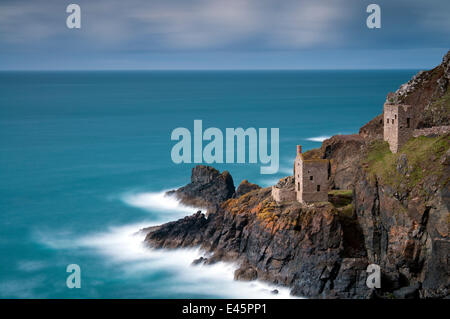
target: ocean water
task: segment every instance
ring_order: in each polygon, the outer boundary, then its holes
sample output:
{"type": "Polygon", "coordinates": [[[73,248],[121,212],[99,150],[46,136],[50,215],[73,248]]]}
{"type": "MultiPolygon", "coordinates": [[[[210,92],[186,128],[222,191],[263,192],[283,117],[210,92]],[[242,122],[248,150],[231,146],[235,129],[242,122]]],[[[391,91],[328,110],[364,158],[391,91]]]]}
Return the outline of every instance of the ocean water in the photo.
{"type": "Polygon", "coordinates": [[[197,250],[155,251],[142,247],[142,236],[134,235],[140,228],[179,218],[196,212],[162,196],[165,191],[188,183],[193,164],[173,164],[170,154],[174,142],[169,139],[175,127],[186,127],[192,131],[194,119],[203,119],[203,127],[232,128],[280,128],[280,171],[273,175],[260,175],[260,164],[221,164],[214,167],[231,171],[236,187],[243,178],[266,187],[291,172],[297,144],[302,144],[305,150],[321,146],[319,142],[330,135],[356,133],[361,126],[381,112],[386,94],[408,80],[417,70],[393,70],[389,71],[219,71],[97,72],[0,72],[0,298],[218,298],[289,297],[289,291],[281,288],[278,295],[269,294],[273,286],[259,282],[233,282],[233,264],[219,263],[212,266],[191,266],[191,261],[202,253],[197,250]],[[69,289],[66,285],[68,264],[78,264],[81,268],[81,289],[69,289]]]}

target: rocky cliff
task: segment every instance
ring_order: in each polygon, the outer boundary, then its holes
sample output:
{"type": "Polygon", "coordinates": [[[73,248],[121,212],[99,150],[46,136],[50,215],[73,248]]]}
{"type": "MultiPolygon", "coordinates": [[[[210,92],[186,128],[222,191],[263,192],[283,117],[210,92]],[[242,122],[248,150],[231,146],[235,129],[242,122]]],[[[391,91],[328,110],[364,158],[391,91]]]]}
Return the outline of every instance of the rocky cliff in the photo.
{"type": "Polygon", "coordinates": [[[184,205],[202,208],[208,208],[211,206],[215,206],[232,197],[235,193],[235,188],[233,180],[229,172],[225,171],[221,173],[213,167],[198,165],[192,169],[191,179],[191,183],[176,190],[170,191],[167,194],[171,196],[175,196],[184,205]]]}
{"type": "MultiPolygon", "coordinates": [[[[206,216],[200,211],[183,219],[147,229],[145,242],[152,247],[169,248],[201,246],[206,255],[195,263],[213,263],[219,260],[232,260],[239,264],[234,277],[239,280],[260,279],[291,287],[293,295],[326,298],[442,298],[449,297],[450,281],[449,253],[450,197],[450,137],[449,133],[430,137],[418,136],[410,139],[397,154],[392,154],[382,138],[383,121],[379,115],[360,129],[360,134],[335,136],[323,142],[321,148],[304,153],[305,158],[325,158],[330,160],[330,189],[328,202],[305,205],[295,201],[278,203],[272,199],[270,190],[244,181],[235,193],[233,180],[228,172],[221,173],[211,167],[199,166],[193,169],[190,184],[169,193],[189,205],[208,208],[206,216]],[[373,263],[380,265],[382,273],[381,289],[372,290],[366,287],[366,266],[373,263]]],[[[387,98],[412,105],[421,113],[417,128],[448,124],[450,104],[448,97],[449,52],[440,66],[432,70],[420,73],[387,98]]]]}

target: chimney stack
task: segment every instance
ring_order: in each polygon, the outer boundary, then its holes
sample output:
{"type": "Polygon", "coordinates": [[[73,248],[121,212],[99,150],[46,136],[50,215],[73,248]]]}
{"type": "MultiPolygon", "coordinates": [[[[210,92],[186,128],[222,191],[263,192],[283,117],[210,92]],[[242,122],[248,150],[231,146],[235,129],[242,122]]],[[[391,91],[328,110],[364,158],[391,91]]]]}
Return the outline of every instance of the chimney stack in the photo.
{"type": "Polygon", "coordinates": [[[302,152],[301,145],[297,145],[297,156],[301,154],[302,152]]]}

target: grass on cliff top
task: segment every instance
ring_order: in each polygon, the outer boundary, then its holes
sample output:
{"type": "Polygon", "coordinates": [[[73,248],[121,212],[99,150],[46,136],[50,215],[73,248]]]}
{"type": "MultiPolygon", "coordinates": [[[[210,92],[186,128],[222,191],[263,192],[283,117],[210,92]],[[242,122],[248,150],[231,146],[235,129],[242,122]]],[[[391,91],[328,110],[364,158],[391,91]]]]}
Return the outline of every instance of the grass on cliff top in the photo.
{"type": "Polygon", "coordinates": [[[337,208],[343,207],[349,204],[353,201],[353,194],[352,190],[332,190],[328,192],[328,199],[330,203],[331,203],[337,208]]]}
{"type": "Polygon", "coordinates": [[[350,196],[351,198],[352,194],[352,190],[351,189],[349,190],[331,190],[327,193],[330,195],[345,196],[350,196]]]}
{"type": "Polygon", "coordinates": [[[352,218],[353,216],[354,211],[354,207],[353,203],[351,203],[343,207],[338,209],[340,216],[347,218],[352,218]]]}
{"type": "Polygon", "coordinates": [[[441,185],[447,183],[443,170],[443,165],[439,162],[442,155],[448,150],[450,142],[450,135],[447,134],[439,137],[429,137],[421,136],[416,138],[412,138],[401,148],[397,154],[391,153],[388,143],[383,141],[375,141],[370,145],[368,155],[366,160],[369,176],[374,179],[378,176],[386,183],[394,187],[398,187],[402,183],[409,189],[416,187],[425,177],[432,176],[436,176],[441,185]],[[403,175],[397,168],[401,154],[406,154],[407,162],[406,175],[403,175]]]}

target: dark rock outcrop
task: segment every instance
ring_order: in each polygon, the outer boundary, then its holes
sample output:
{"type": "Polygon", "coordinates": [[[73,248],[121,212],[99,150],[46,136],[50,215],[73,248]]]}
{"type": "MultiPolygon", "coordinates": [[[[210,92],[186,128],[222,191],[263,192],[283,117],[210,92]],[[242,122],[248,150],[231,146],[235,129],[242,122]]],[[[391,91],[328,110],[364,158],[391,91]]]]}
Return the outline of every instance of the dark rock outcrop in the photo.
{"type": "Polygon", "coordinates": [[[238,198],[239,197],[254,190],[260,189],[261,188],[259,185],[251,183],[246,180],[243,180],[240,184],[237,189],[234,197],[238,198]]]}
{"type": "Polygon", "coordinates": [[[176,190],[167,192],[168,195],[175,196],[182,203],[189,206],[203,208],[214,206],[232,197],[235,193],[235,187],[232,177],[228,171],[220,172],[214,168],[209,166],[199,165],[192,169],[191,179],[191,183],[176,190]]]}
{"type": "Polygon", "coordinates": [[[243,263],[239,268],[235,270],[234,277],[235,280],[248,281],[256,280],[257,278],[257,270],[252,266],[247,263],[243,263]]]}

